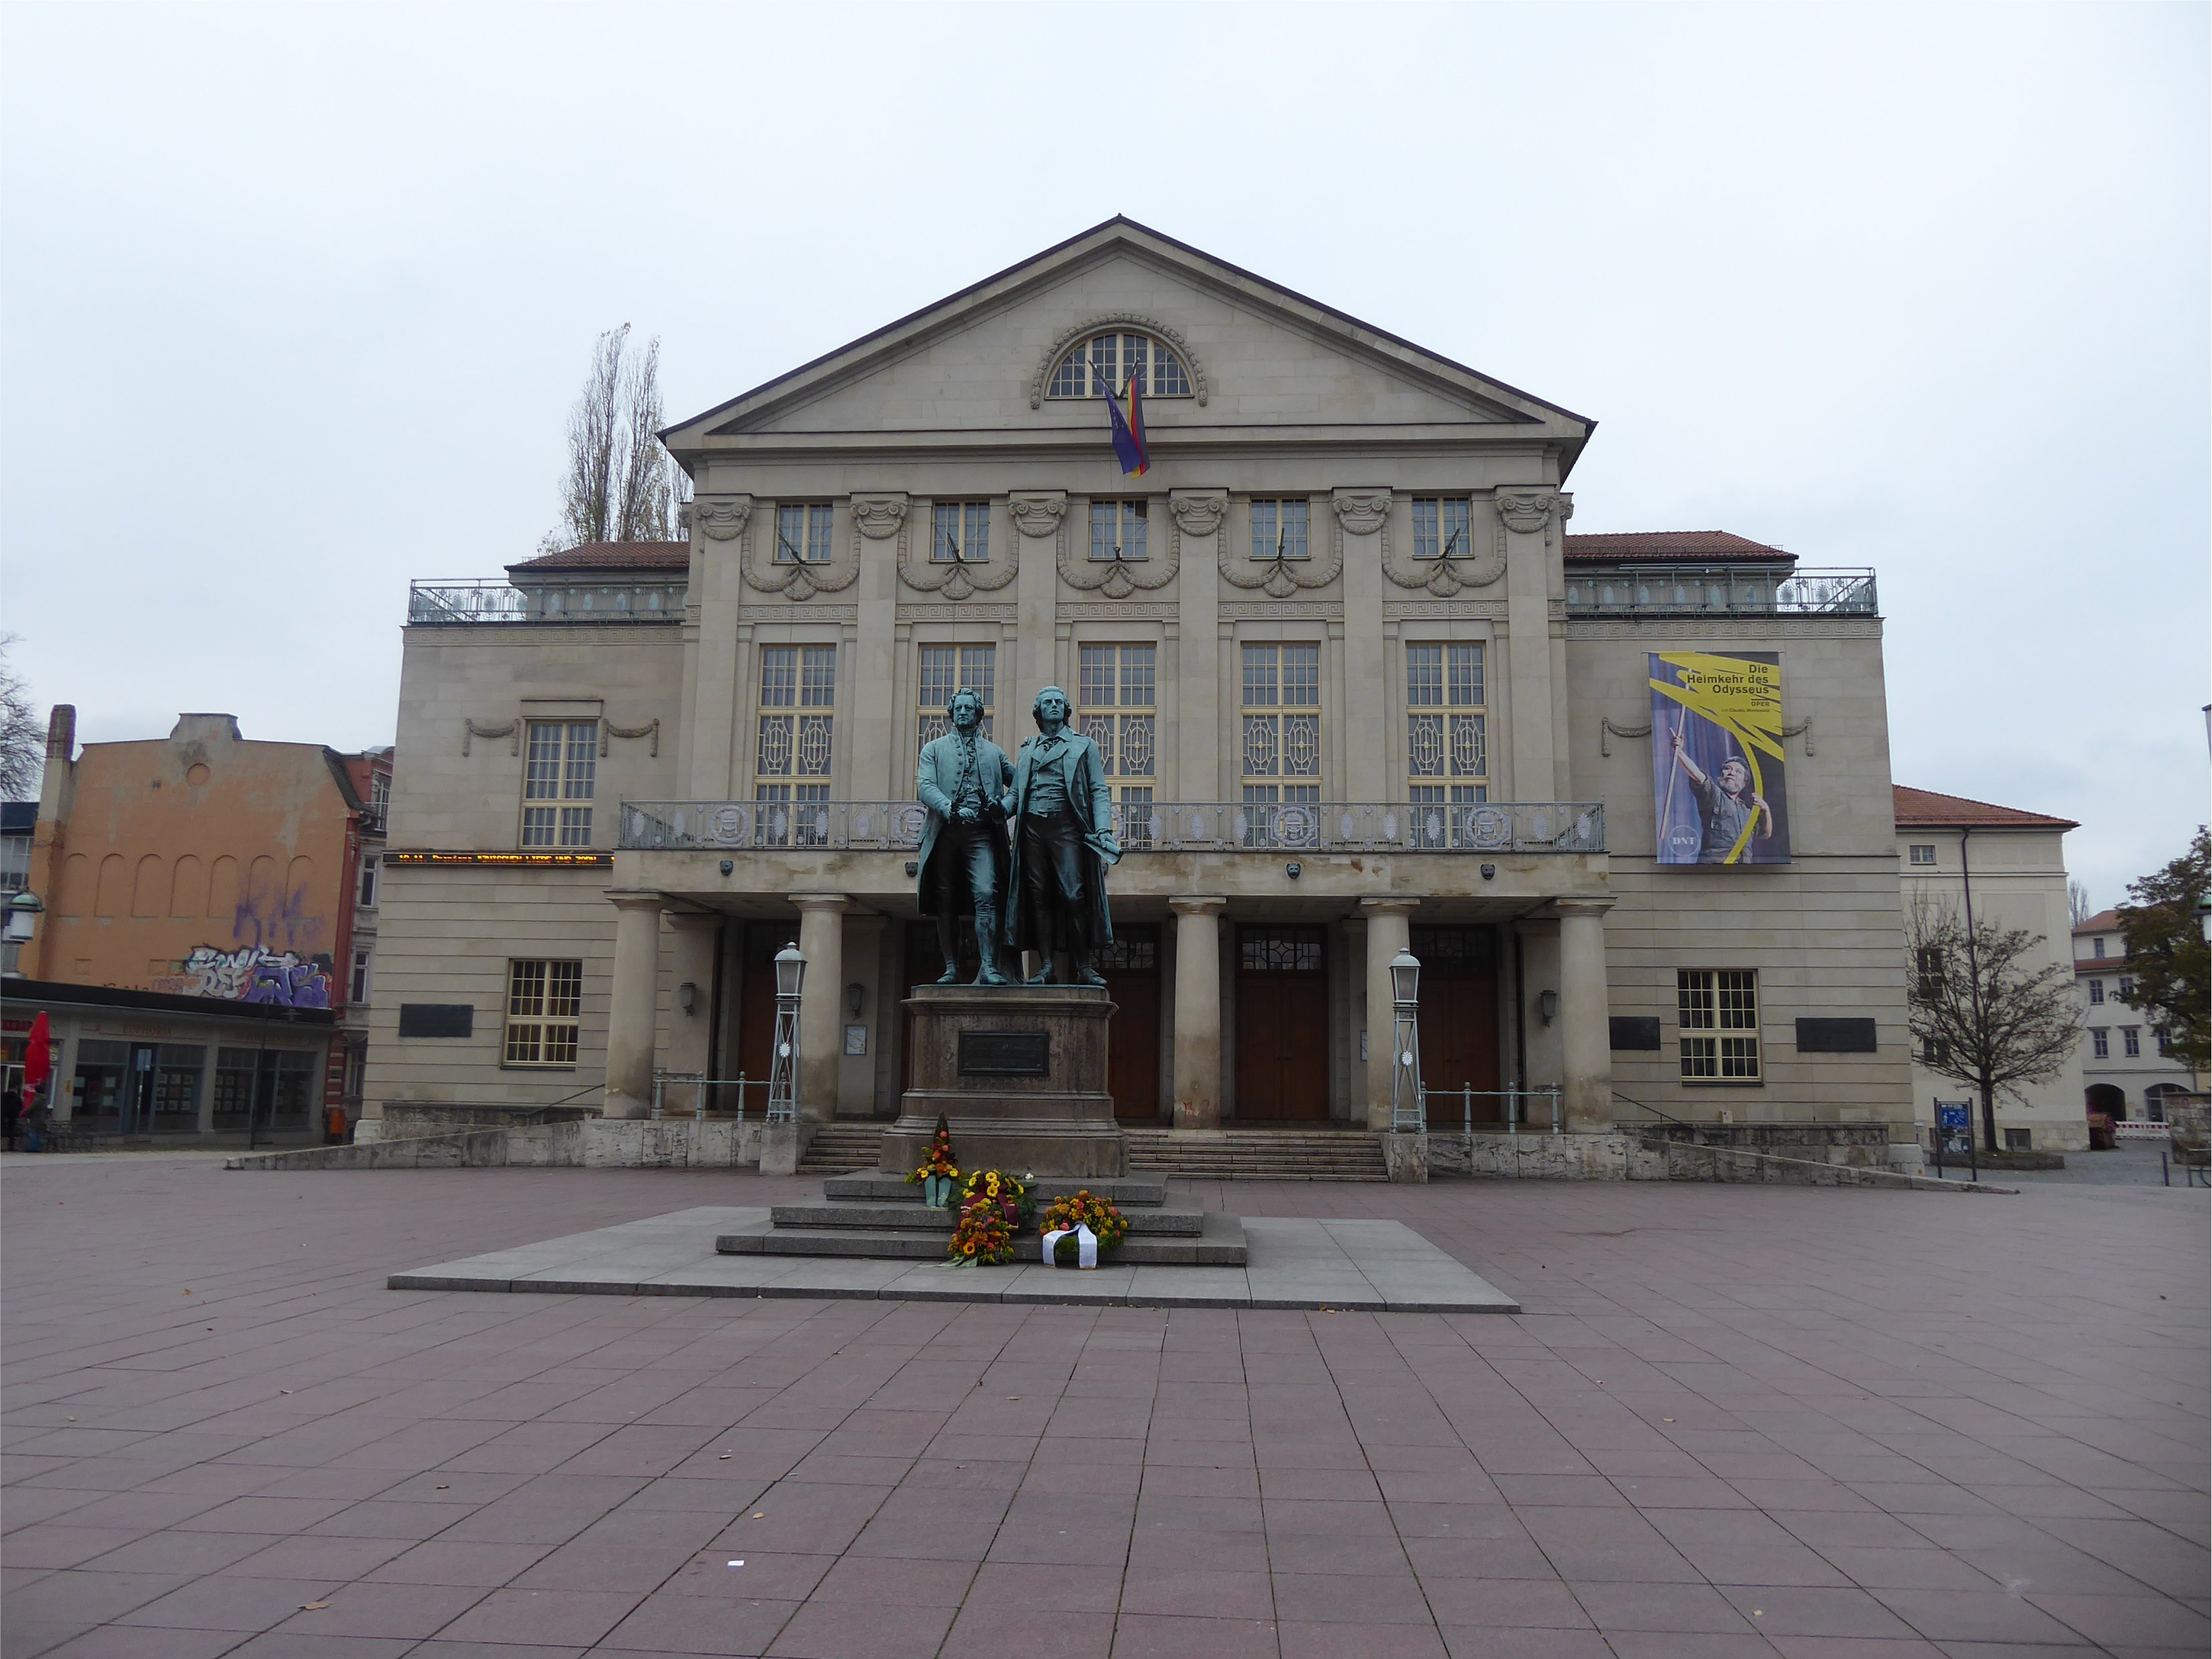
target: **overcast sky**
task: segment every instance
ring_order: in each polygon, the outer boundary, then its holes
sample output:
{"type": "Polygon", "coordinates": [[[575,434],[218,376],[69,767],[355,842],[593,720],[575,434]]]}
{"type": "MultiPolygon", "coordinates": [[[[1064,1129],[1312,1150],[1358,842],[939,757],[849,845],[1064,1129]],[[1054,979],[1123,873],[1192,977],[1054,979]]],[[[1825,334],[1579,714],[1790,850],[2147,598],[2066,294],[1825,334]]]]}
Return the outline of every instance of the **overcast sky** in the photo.
{"type": "Polygon", "coordinates": [[[2208,11],[2203,6],[1735,7],[475,7],[7,6],[0,20],[0,598],[38,698],[76,702],[88,741],[165,735],[180,708],[234,711],[249,736],[362,747],[392,739],[406,581],[495,574],[555,524],[562,428],[596,332],[624,321],[660,339],[669,416],[690,415],[1113,215],[1127,215],[1601,422],[1572,480],[1578,531],[1723,528],[1881,576],[1896,780],[2081,819],[2069,860],[2100,907],[2182,846],[2205,812],[2208,575],[2208,11]]]}

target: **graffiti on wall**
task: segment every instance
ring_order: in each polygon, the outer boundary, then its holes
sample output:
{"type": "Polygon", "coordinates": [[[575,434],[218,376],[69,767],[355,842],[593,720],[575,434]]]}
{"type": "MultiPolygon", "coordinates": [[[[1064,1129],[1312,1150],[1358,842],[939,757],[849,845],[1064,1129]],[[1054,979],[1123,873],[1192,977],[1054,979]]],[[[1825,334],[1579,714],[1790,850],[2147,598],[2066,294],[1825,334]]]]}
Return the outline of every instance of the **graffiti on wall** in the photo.
{"type": "Polygon", "coordinates": [[[330,1008],[332,963],[328,955],[302,957],[290,951],[275,951],[258,945],[227,951],[210,945],[198,946],[180,963],[178,975],[155,976],[149,988],[160,992],[302,1008],[330,1008]]]}

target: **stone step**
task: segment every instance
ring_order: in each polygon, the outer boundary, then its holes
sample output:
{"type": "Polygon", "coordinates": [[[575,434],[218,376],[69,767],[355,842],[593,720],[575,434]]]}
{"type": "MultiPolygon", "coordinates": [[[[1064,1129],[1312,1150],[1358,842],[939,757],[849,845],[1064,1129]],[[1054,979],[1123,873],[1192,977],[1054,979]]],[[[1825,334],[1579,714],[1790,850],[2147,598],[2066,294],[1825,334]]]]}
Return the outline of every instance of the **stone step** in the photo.
{"type": "MultiPolygon", "coordinates": [[[[773,1206],[770,1219],[777,1228],[850,1228],[875,1231],[896,1230],[949,1233],[957,1218],[951,1209],[930,1210],[918,1204],[892,1200],[829,1200],[773,1206]]],[[[1202,1231],[1203,1208],[1187,1200],[1157,1207],[1128,1206],[1122,1210],[1133,1235],[1196,1237],[1202,1231]]]]}
{"type": "MultiPolygon", "coordinates": [[[[1085,1189],[1127,1211],[1134,1206],[1156,1207],[1167,1202],[1167,1188],[1164,1180],[1124,1177],[1054,1177],[1037,1180],[1032,1189],[1041,1205],[1085,1189]]],[[[922,1190],[920,1183],[908,1183],[903,1177],[866,1170],[831,1176],[823,1182],[826,1199],[921,1204],[922,1190]]]]}
{"type": "MultiPolygon", "coordinates": [[[[944,1235],[903,1229],[875,1231],[841,1228],[784,1228],[763,1221],[717,1237],[716,1249],[720,1254],[927,1261],[945,1259],[946,1240],[944,1235]]],[[[1247,1260],[1243,1219],[1220,1212],[1206,1212],[1199,1236],[1132,1236],[1103,1261],[1107,1264],[1243,1266],[1247,1260]]],[[[1016,1239],[1018,1261],[1041,1261],[1041,1236],[1031,1231],[1016,1239]]]]}

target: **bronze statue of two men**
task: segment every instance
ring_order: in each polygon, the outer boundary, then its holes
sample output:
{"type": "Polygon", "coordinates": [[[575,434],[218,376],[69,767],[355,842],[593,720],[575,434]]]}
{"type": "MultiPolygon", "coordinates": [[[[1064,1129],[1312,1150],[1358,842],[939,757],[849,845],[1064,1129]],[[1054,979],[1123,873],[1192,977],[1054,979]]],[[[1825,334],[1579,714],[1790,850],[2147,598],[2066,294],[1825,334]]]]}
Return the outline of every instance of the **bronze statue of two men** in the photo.
{"type": "Polygon", "coordinates": [[[1033,982],[1103,986],[1092,957],[1113,939],[1103,872],[1120,859],[1103,760],[1095,742],[1069,727],[1070,703],[1060,688],[1048,686],[1037,695],[1032,712],[1039,733],[1024,743],[1014,762],[980,731],[982,702],[971,689],[957,690],[946,709],[952,729],[923,746],[917,764],[917,794],[929,814],[920,848],[919,894],[922,908],[933,917],[946,969],[939,984],[958,982],[958,921],[972,915],[979,964],[975,984],[994,986],[1015,982],[999,965],[1001,945],[1016,953],[1036,950],[1045,965],[1033,982]]]}

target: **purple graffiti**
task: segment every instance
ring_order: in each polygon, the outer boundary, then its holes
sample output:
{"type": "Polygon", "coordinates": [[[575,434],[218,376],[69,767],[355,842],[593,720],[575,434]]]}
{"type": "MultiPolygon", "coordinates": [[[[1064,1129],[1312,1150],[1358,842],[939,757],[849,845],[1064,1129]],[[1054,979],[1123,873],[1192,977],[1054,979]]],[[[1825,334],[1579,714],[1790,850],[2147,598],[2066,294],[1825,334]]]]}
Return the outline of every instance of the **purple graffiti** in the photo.
{"type": "Polygon", "coordinates": [[[243,1000],[247,1002],[304,1008],[328,1008],[331,975],[319,970],[312,961],[300,962],[289,957],[266,957],[253,963],[251,981],[243,1000]]]}

